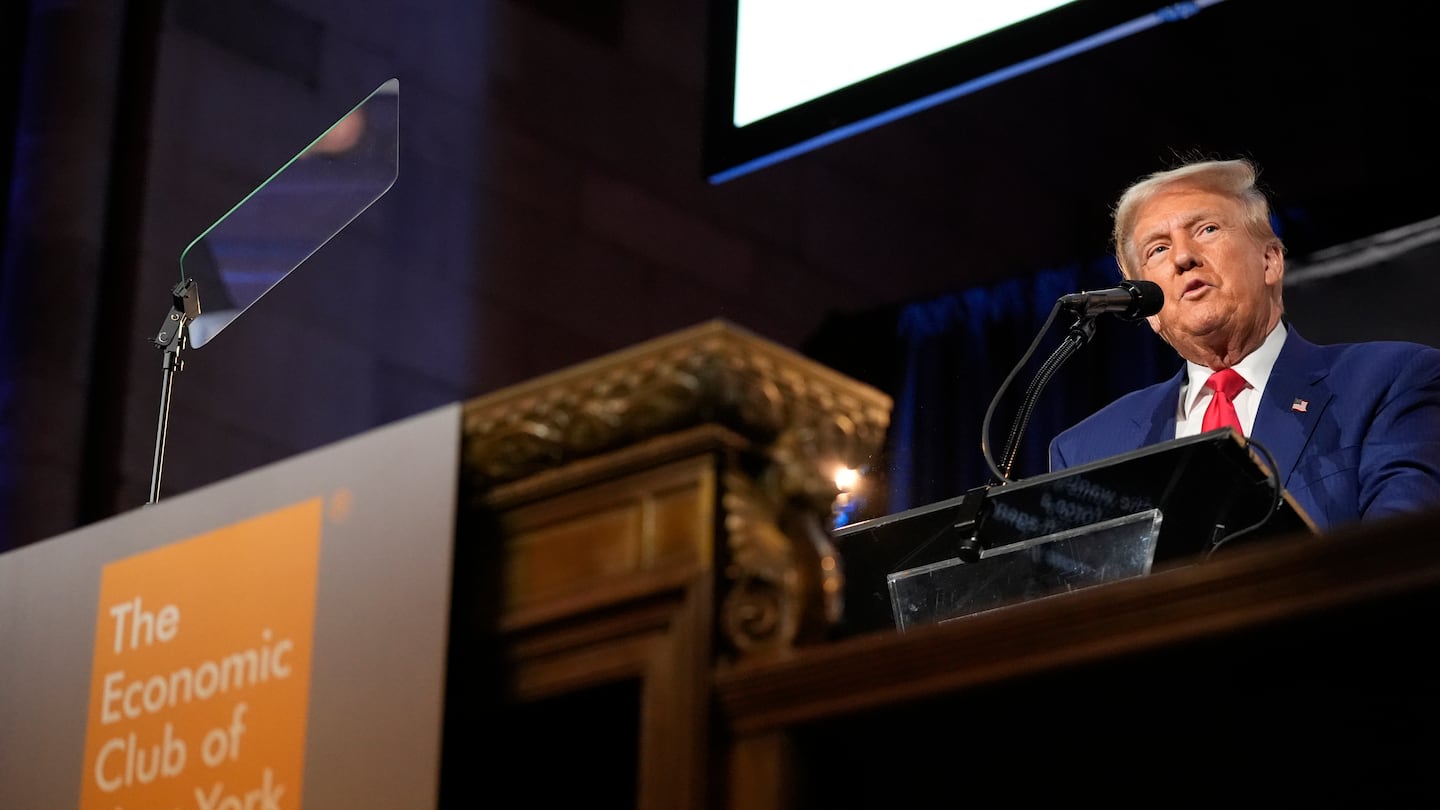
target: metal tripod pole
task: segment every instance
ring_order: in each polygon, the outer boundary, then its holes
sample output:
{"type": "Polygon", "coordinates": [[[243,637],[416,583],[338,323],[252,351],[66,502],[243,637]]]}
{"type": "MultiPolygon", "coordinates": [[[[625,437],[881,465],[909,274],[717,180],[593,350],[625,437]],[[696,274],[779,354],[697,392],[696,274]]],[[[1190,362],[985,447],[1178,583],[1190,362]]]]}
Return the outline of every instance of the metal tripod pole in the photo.
{"type": "Polygon", "coordinates": [[[187,325],[200,314],[198,290],[194,279],[185,279],[172,290],[173,306],[153,343],[164,351],[160,406],[148,503],[158,502],[174,375],[184,367],[180,354],[187,340],[187,325]]]}

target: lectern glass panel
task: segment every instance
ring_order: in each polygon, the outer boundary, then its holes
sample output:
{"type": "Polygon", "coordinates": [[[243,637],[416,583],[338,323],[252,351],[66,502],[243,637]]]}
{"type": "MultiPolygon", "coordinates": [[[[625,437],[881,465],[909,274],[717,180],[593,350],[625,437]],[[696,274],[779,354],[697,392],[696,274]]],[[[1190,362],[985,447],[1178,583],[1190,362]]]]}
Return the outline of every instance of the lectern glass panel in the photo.
{"type": "Polygon", "coordinates": [[[974,563],[955,558],[891,573],[887,580],[896,627],[901,632],[921,624],[938,623],[1014,603],[1045,597],[1102,583],[1149,574],[1163,518],[1158,508],[1143,512],[1000,547],[984,549],[974,563]]]}

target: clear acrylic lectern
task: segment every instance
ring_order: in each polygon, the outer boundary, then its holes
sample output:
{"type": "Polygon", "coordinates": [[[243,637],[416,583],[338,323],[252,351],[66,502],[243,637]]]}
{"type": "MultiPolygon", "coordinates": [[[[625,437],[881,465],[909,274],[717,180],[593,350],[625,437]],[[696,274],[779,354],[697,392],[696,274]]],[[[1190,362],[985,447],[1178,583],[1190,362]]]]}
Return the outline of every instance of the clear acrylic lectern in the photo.
{"type": "Polygon", "coordinates": [[[959,497],[842,527],[834,536],[845,570],[845,614],[838,632],[842,635],[885,628],[905,630],[921,624],[944,621],[1018,602],[1150,573],[1157,566],[1189,560],[1213,551],[1228,538],[1248,540],[1285,534],[1317,532],[1313,523],[1275,480],[1253,444],[1227,428],[1171,441],[1093,463],[975,491],[959,497]]]}

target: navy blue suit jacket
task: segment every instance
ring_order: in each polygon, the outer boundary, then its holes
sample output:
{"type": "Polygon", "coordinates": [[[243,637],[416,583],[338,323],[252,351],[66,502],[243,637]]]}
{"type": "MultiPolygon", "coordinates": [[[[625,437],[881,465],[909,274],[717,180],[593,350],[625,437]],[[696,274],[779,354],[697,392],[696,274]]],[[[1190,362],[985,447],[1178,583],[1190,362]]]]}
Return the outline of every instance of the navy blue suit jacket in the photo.
{"type": "MultiPolygon", "coordinates": [[[[1272,453],[1285,489],[1322,531],[1355,521],[1440,508],[1440,349],[1414,343],[1390,341],[1319,345],[1304,340],[1287,322],[1287,336],[1264,391],[1249,438],[1272,453]]],[[[1049,445],[1052,471],[1174,439],[1179,396],[1185,373],[1184,366],[1173,378],[1126,395],[1058,435],[1049,445]]]]}

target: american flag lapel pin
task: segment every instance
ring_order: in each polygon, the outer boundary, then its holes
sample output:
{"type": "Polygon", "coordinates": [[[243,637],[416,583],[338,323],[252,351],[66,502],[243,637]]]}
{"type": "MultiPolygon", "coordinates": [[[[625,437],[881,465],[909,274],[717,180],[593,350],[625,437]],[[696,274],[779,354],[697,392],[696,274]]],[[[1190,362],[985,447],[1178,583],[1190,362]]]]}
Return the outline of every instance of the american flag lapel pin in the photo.
{"type": "Polygon", "coordinates": [[[1291,407],[1292,411],[1299,413],[1303,413],[1307,412],[1309,404],[1307,400],[1300,398],[1295,398],[1292,403],[1291,407]]]}

